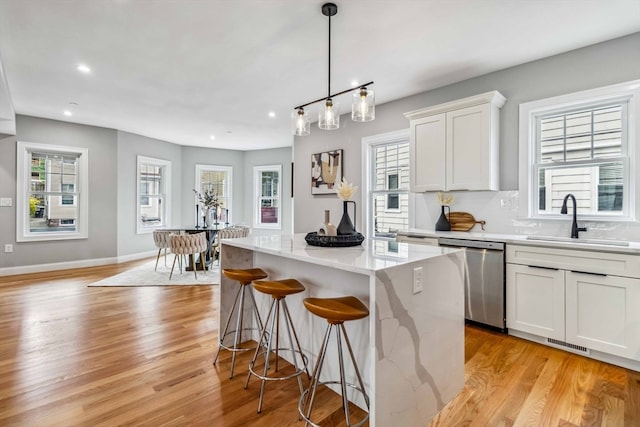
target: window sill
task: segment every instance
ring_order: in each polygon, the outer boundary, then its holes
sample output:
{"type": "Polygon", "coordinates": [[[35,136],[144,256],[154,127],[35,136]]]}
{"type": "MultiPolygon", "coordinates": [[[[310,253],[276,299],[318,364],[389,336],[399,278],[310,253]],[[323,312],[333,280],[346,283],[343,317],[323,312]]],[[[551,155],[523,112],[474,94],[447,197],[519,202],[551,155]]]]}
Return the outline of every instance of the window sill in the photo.
{"type": "Polygon", "coordinates": [[[87,233],[75,232],[44,233],[31,234],[23,236],[19,236],[16,240],[16,242],[33,242],[52,241],[69,240],[73,240],[88,239],[87,233]]]}

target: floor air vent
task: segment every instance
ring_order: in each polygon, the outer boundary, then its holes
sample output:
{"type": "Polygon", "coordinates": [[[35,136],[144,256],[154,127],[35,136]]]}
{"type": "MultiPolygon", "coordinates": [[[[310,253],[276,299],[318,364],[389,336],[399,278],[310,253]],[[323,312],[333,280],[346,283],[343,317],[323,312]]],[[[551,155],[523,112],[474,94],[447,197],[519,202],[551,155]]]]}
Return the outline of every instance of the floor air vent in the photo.
{"type": "Polygon", "coordinates": [[[590,351],[588,348],[551,338],[547,338],[547,343],[560,348],[584,355],[589,355],[590,351]]]}

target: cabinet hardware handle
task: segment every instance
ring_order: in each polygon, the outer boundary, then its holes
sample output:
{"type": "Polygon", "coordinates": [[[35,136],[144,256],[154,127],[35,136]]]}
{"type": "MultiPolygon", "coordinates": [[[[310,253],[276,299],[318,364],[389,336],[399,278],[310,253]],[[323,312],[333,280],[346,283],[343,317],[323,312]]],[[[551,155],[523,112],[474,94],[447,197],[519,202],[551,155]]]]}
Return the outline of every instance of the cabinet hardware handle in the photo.
{"type": "Polygon", "coordinates": [[[532,265],[528,265],[528,267],[533,268],[541,269],[550,270],[558,271],[560,269],[556,268],[548,267],[532,265]]]}
{"type": "Polygon", "coordinates": [[[608,274],[590,272],[579,271],[571,270],[572,273],[584,274],[598,276],[606,277],[607,275],[608,274]]]}

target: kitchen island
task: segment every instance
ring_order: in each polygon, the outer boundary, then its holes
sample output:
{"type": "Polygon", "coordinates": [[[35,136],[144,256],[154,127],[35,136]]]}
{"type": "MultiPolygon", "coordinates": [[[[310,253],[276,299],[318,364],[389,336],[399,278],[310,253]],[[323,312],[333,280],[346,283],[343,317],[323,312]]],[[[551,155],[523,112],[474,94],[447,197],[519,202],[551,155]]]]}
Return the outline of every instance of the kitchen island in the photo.
{"type": "MultiPolygon", "coordinates": [[[[370,426],[424,426],[451,400],[461,391],[464,384],[464,298],[463,293],[464,251],[457,249],[422,246],[386,241],[367,240],[360,246],[341,248],[327,248],[306,245],[303,234],[290,235],[255,236],[221,241],[221,268],[263,268],[272,280],[294,278],[305,284],[306,292],[286,298],[304,351],[309,356],[309,369],[315,363],[327,322],[308,313],[301,302],[306,297],[331,297],[353,295],[370,308],[369,318],[345,323],[364,382],[370,397],[370,426]]],[[[228,317],[238,286],[221,274],[219,317],[221,326],[228,317]]],[[[339,378],[337,363],[329,363],[323,371],[323,380],[339,378]]],[[[262,314],[268,309],[269,297],[256,292],[258,308],[262,314]]],[[[360,395],[355,393],[348,398],[362,408],[366,408],[360,395]]],[[[330,347],[326,356],[332,361],[336,350],[330,347]]],[[[354,383],[352,372],[347,372],[347,381],[354,383]]],[[[252,319],[246,310],[244,320],[251,323],[252,319]]]]}

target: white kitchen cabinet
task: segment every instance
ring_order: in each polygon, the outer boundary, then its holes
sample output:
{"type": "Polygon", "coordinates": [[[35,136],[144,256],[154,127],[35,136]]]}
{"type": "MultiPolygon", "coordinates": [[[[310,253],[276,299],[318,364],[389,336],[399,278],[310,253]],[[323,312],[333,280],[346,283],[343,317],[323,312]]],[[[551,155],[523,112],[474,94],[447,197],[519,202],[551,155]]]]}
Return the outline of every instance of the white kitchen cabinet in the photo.
{"type": "Polygon", "coordinates": [[[524,265],[507,264],[506,274],[507,280],[507,327],[542,336],[564,341],[565,337],[565,270],[541,268],[524,265]]]}
{"type": "Polygon", "coordinates": [[[507,245],[507,267],[507,326],[509,330],[520,331],[544,338],[550,338],[565,343],[571,348],[577,346],[640,362],[640,256],[596,251],[572,250],[520,245],[507,245]]]}
{"type": "Polygon", "coordinates": [[[568,271],[566,275],[566,337],[565,341],[596,350],[640,361],[640,280],[626,277],[593,275],[568,271]]]}
{"type": "Polygon", "coordinates": [[[499,110],[507,99],[498,92],[495,91],[406,113],[405,115],[410,121],[410,188],[412,192],[461,190],[498,190],[499,170],[499,110]]]}

